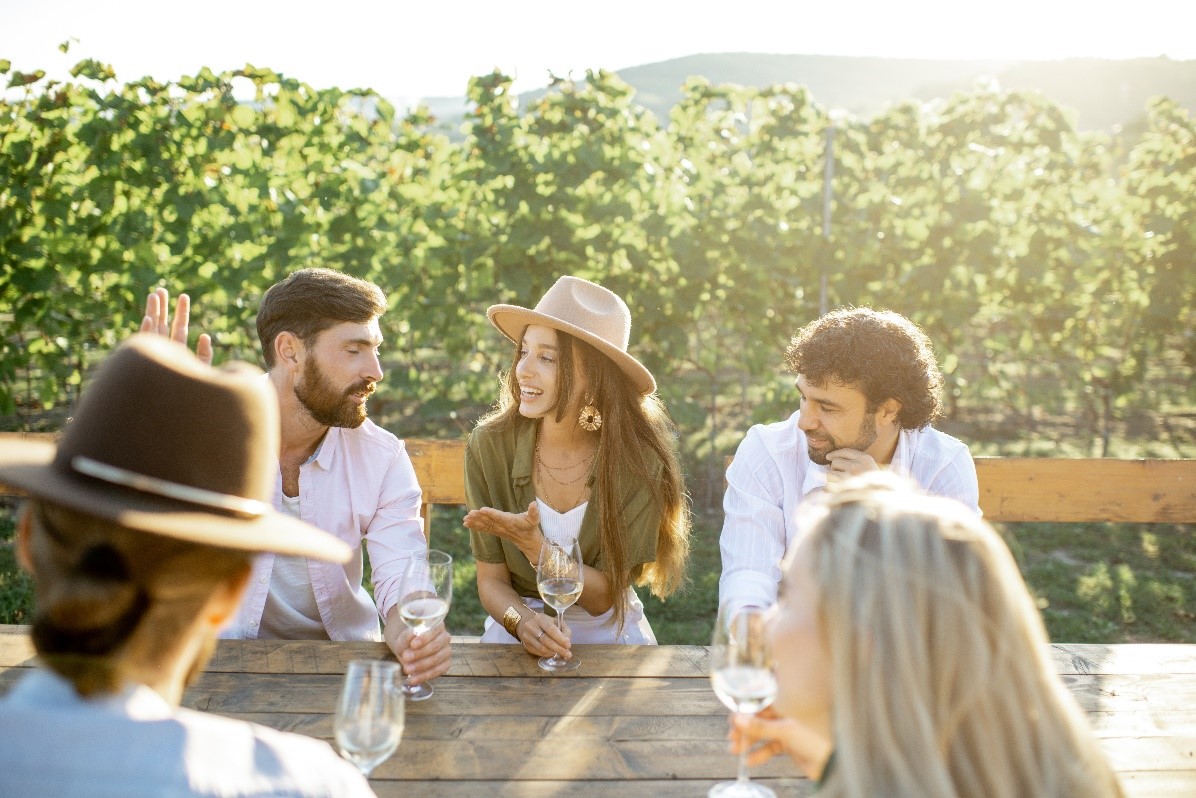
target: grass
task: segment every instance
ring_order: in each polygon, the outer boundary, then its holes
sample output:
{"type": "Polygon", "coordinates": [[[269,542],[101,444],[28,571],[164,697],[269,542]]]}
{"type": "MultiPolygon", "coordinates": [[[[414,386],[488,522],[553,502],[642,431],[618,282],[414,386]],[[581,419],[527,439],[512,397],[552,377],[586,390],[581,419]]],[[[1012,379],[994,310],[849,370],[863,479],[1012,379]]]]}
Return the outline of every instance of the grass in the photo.
{"type": "Polygon", "coordinates": [[[13,508],[8,505],[0,505],[0,623],[13,624],[25,624],[30,622],[30,615],[33,606],[32,583],[26,572],[17,565],[13,542],[15,529],[13,508]]]}
{"type": "MultiPolygon", "coordinates": [[[[999,525],[1042,611],[1051,640],[1075,643],[1166,642],[1196,643],[1196,526],[1157,524],[1043,524],[999,525]]],[[[716,610],[720,561],[718,542],[722,514],[715,512],[699,512],[694,521],[689,580],[684,588],[664,603],[640,590],[646,613],[661,644],[708,644],[716,610]]],[[[485,615],[477,596],[475,566],[470,554],[468,532],[459,524],[465,508],[437,506],[433,514],[432,545],[453,555],[455,563],[453,604],[446,624],[453,634],[480,635],[485,615]]],[[[12,549],[12,507],[0,507],[0,623],[29,623],[33,594],[28,577],[17,568],[12,549]]]]}
{"type": "Polygon", "coordinates": [[[1196,643],[1196,531],[1192,525],[1162,524],[1040,524],[1005,524],[1003,532],[1038,603],[1052,641],[1100,643],[1163,642],[1196,643]]]}

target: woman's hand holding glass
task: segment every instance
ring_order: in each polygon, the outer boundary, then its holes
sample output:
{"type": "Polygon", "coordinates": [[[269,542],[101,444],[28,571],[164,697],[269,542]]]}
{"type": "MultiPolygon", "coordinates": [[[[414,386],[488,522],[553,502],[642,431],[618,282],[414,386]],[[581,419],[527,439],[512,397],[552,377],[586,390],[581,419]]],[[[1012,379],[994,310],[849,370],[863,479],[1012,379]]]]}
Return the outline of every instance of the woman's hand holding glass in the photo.
{"type": "MultiPolygon", "coordinates": [[[[453,581],[452,557],[446,553],[438,550],[430,550],[412,556],[403,574],[399,607],[400,616],[404,623],[417,637],[437,627],[447,615],[451,604],[453,581]]],[[[405,679],[401,691],[409,698],[416,701],[428,698],[434,693],[431,687],[425,684],[415,685],[405,679]]]]}
{"type": "MultiPolygon", "coordinates": [[[[723,704],[736,713],[751,716],[768,707],[775,698],[777,690],[776,678],[772,668],[772,651],[767,627],[768,611],[750,607],[733,613],[721,611],[716,622],[710,652],[710,670],[714,692],[723,704]]],[[[715,784],[708,793],[709,798],[776,798],[771,789],[748,780],[747,746],[741,746],[737,781],[715,784]]]]}
{"type": "MultiPolygon", "coordinates": [[[[563,624],[563,612],[575,603],[580,596],[584,585],[584,566],[578,541],[574,538],[561,545],[545,538],[540,552],[536,575],[538,588],[542,599],[557,612],[557,623],[554,639],[558,645],[568,646],[569,639],[563,624]]],[[[552,672],[574,671],[580,663],[576,657],[565,658],[557,651],[551,657],[543,656],[538,661],[540,668],[552,672]]],[[[547,634],[549,630],[543,628],[539,634],[547,634]]],[[[524,633],[525,641],[528,633],[524,633]]]]}

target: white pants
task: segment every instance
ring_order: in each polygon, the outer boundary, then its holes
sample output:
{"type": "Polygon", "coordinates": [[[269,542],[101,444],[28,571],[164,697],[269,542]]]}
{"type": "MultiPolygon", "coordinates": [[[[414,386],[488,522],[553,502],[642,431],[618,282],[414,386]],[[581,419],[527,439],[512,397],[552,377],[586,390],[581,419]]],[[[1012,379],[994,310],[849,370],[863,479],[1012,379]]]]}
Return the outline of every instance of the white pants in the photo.
{"type": "MultiPolygon", "coordinates": [[[[564,612],[564,620],[571,630],[571,642],[579,644],[609,644],[656,645],[657,641],[649,623],[645,616],[642,603],[633,589],[629,587],[627,609],[621,634],[616,635],[617,628],[613,620],[614,608],[599,616],[593,616],[575,604],[564,612]]],[[[487,616],[481,643],[495,643],[522,644],[492,618],[487,616]]],[[[525,597],[524,601],[528,607],[542,612],[545,603],[536,598],[525,597]]]]}

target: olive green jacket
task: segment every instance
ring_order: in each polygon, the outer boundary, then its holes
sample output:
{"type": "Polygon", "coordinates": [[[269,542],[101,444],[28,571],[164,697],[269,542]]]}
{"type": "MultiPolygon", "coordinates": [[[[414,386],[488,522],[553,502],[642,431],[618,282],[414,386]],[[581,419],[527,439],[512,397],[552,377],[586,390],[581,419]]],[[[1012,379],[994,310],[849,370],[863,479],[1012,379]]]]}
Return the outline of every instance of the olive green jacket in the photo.
{"type": "MultiPolygon", "coordinates": [[[[510,428],[499,430],[490,425],[475,428],[468,441],[465,458],[465,489],[469,509],[489,507],[512,513],[525,513],[535,498],[533,481],[534,453],[539,426],[536,420],[520,417],[510,428]]],[[[618,485],[619,508],[626,530],[625,563],[634,578],[642,564],[655,561],[660,514],[650,486],[629,473],[618,485]]],[[[534,566],[514,544],[491,534],[471,531],[471,548],[477,562],[505,563],[511,574],[512,586],[520,596],[538,597],[534,566]]],[[[600,496],[593,491],[582,520],[579,537],[584,563],[603,571],[606,559],[600,543],[600,496]]],[[[595,475],[592,470],[588,484],[593,487],[595,475]]]]}

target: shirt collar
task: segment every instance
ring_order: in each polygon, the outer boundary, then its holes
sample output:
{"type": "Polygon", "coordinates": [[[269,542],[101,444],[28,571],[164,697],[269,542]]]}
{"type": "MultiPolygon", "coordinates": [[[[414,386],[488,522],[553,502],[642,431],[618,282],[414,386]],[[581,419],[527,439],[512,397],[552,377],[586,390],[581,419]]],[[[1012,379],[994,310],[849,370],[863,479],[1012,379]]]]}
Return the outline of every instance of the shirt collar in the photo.
{"type": "Polygon", "coordinates": [[[533,420],[529,420],[524,423],[518,423],[515,430],[515,449],[510,472],[512,483],[516,485],[526,484],[531,481],[535,446],[538,433],[538,423],[533,420]]]}
{"type": "Polygon", "coordinates": [[[315,462],[324,470],[330,469],[334,463],[335,455],[343,430],[338,427],[330,427],[313,454],[305,464],[315,462]]]}
{"type": "Polygon", "coordinates": [[[78,707],[109,708],[139,720],[153,720],[171,717],[174,711],[163,697],[149,686],[142,684],[128,684],[119,692],[84,698],[80,696],[68,680],[47,668],[41,667],[33,670],[16,685],[5,700],[13,705],[47,708],[69,708],[78,707]]]}

